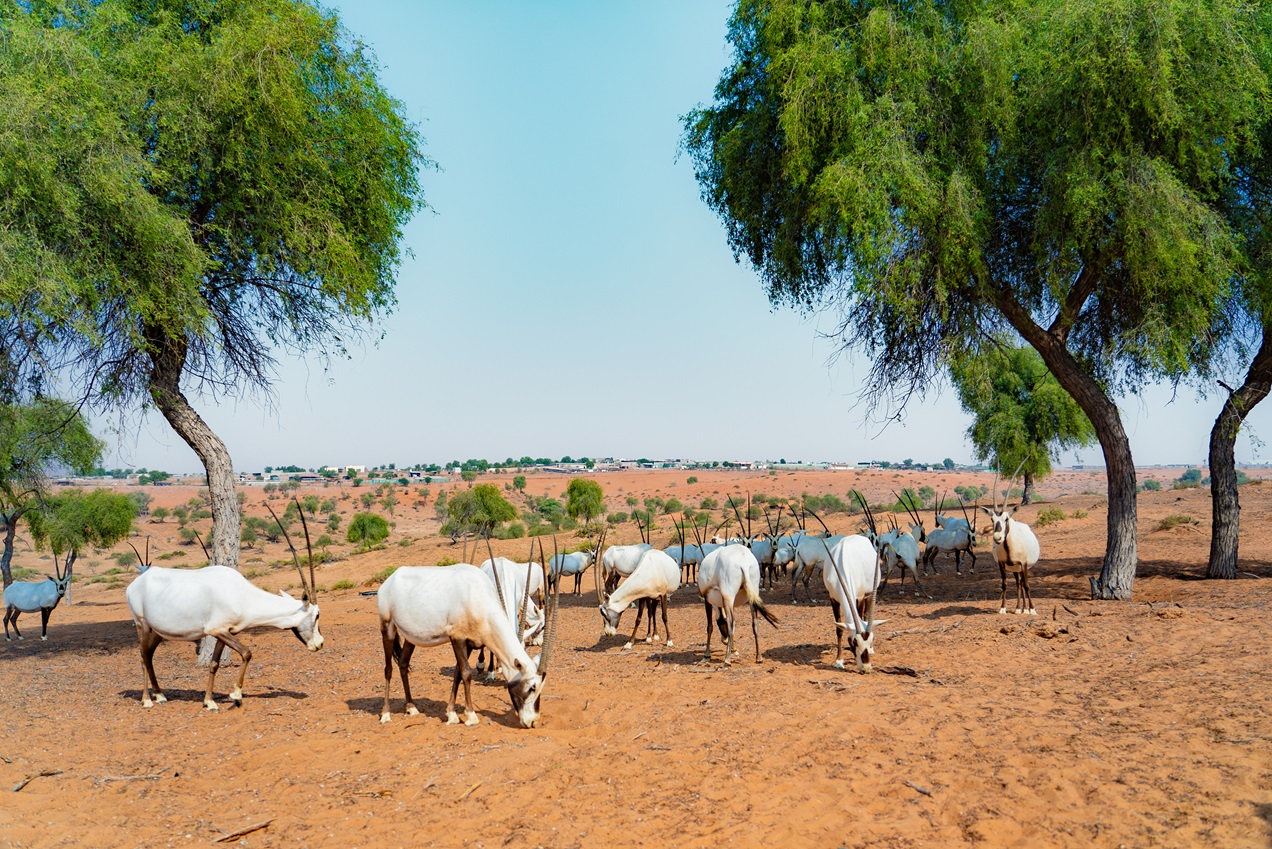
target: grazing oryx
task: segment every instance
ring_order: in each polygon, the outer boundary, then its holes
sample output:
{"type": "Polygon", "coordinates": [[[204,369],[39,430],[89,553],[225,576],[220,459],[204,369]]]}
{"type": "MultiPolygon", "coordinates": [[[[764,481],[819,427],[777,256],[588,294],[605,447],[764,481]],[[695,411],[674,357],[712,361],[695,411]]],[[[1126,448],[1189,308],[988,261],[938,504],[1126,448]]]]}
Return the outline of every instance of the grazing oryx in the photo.
{"type": "MultiPolygon", "coordinates": [[[[506,614],[520,635],[524,646],[542,644],[542,636],[546,621],[541,606],[544,600],[544,568],[534,558],[534,538],[532,538],[529,562],[521,563],[502,557],[494,557],[487,538],[488,553],[493,555],[478,567],[495,585],[506,614]]],[[[479,650],[477,672],[487,671],[486,649],[483,645],[479,650]]],[[[487,678],[487,683],[493,681],[496,675],[492,665],[487,678]]]]}
{"type": "MultiPolygon", "coordinates": [[[[321,649],[324,641],[318,627],[319,611],[316,600],[312,553],[310,548],[308,583],[289,537],[288,544],[304,590],[300,601],[281,590],[277,596],[260,589],[232,568],[213,564],[191,572],[150,566],[127,587],[126,598],[139,639],[143,673],[142,705],[146,708],[167,701],[158,684],[153,665],[154,652],[163,640],[198,641],[209,635],[218,640],[212,656],[204,703],[207,710],[219,710],[213,699],[213,686],[222,655],[227,646],[240,656],[242,664],[236,686],[229,695],[232,702],[241,708],[244,679],[253,652],[233,636],[248,628],[269,626],[289,630],[313,652],[321,649]]],[[[301,516],[308,544],[308,533],[302,509],[301,516]]]]}
{"type": "Polygon", "coordinates": [[[731,544],[714,551],[705,557],[699,570],[698,581],[699,592],[704,601],[707,634],[704,660],[711,660],[712,619],[713,607],[719,610],[716,620],[725,644],[724,666],[729,666],[736,655],[734,648],[735,626],[735,604],[743,594],[752,611],[752,626],[756,649],[756,663],[762,662],[758,641],[757,614],[762,616],[775,628],[779,621],[764,605],[759,595],[760,568],[757,558],[744,544],[731,544]]]}
{"type": "Polygon", "coordinates": [[[606,592],[613,592],[621,579],[630,576],[644,552],[652,549],[652,545],[645,543],[638,544],[611,546],[605,550],[601,560],[604,585],[606,592]]]}
{"type": "Polygon", "coordinates": [[[825,524],[814,512],[808,511],[823,527],[824,536],[815,536],[805,533],[796,546],[794,559],[795,567],[792,577],[792,603],[798,603],[795,595],[797,582],[802,578],[808,603],[817,604],[811,595],[809,585],[813,569],[820,568],[825,572],[827,565],[827,553],[829,548],[845,537],[841,535],[833,535],[825,524]]]}
{"type": "Polygon", "coordinates": [[[974,549],[975,537],[970,518],[966,514],[966,508],[959,499],[965,515],[961,518],[940,516],[934,508],[935,528],[927,534],[927,542],[923,558],[925,570],[934,570],[934,560],[939,553],[954,553],[956,574],[961,575],[961,557],[964,552],[968,553],[971,559],[970,573],[974,574],[976,557],[974,549]]]}
{"type": "Polygon", "coordinates": [[[823,571],[823,581],[830,597],[836,627],[837,651],[834,666],[839,669],[845,668],[842,656],[844,632],[851,631],[850,642],[859,672],[871,672],[875,627],[886,620],[874,620],[875,604],[880,582],[879,555],[872,542],[865,536],[855,535],[840,539],[827,549],[827,566],[823,571]]]}
{"type": "Polygon", "coordinates": [[[403,685],[407,715],[419,714],[410,691],[409,666],[415,646],[434,646],[450,642],[456,661],[451,691],[446,710],[447,724],[459,723],[454,704],[461,681],[465,689],[466,725],[477,725],[481,721],[472,706],[469,655],[478,645],[490,648],[504,676],[513,707],[523,728],[534,728],[539,720],[541,694],[554,638],[560,587],[550,594],[547,610],[548,625],[542,652],[537,662],[528,655],[499,597],[501,591],[477,568],[467,563],[441,567],[400,567],[381,585],[377,598],[384,657],[385,694],[381,718],[382,724],[391,721],[389,700],[393,665],[396,660],[403,685]]]}
{"type": "Polygon", "coordinates": [[[17,619],[22,612],[41,612],[41,640],[47,640],[47,625],[50,615],[66,593],[70,580],[70,574],[63,575],[59,568],[56,555],[54,555],[55,576],[41,582],[16,582],[4,589],[3,596],[5,605],[4,624],[6,641],[11,641],[9,634],[9,626],[12,622],[14,632],[20,641],[24,639],[17,627],[17,619]]]}
{"type": "MultiPolygon", "coordinates": [[[[1040,558],[1039,542],[1029,526],[1011,518],[1020,505],[1008,508],[1005,495],[1001,509],[998,505],[996,488],[998,480],[996,475],[993,496],[994,508],[981,507],[991,518],[993,524],[992,533],[994,545],[993,552],[1000,569],[1001,581],[1000,614],[1006,614],[1007,573],[1011,572],[1015,579],[1017,598],[1016,614],[1036,615],[1028,583],[1029,570],[1040,558]]],[[[1012,482],[1006,490],[1010,493],[1016,479],[1014,475],[1012,482]]]]}
{"type": "MultiPolygon", "coordinates": [[[[602,616],[605,636],[615,635],[623,613],[632,603],[637,603],[636,621],[631,637],[623,649],[630,649],[633,645],[642,614],[647,610],[652,623],[657,604],[661,602],[663,626],[667,634],[666,647],[674,647],[667,623],[667,597],[680,586],[681,567],[665,553],[654,548],[645,552],[630,576],[617,589],[613,594],[602,594],[598,581],[597,588],[599,607],[602,616]]],[[[652,640],[658,641],[657,626],[654,622],[652,640]]],[[[646,642],[652,641],[647,637],[646,642]]]]}

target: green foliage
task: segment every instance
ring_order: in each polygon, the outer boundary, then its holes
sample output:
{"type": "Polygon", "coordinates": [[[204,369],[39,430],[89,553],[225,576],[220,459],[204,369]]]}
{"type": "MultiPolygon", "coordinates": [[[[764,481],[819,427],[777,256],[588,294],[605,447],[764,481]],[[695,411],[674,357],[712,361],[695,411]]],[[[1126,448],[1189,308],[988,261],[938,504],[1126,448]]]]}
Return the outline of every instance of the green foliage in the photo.
{"type": "Polygon", "coordinates": [[[73,490],[45,499],[39,508],[30,514],[30,528],[33,541],[37,547],[49,546],[55,555],[69,554],[73,559],[85,547],[108,548],[127,537],[131,530],[136,513],[136,503],[125,495],[101,489],[86,492],[73,490]]]}
{"type": "Polygon", "coordinates": [[[680,512],[684,509],[684,505],[676,498],[670,498],[663,504],[662,509],[664,513],[668,514],[680,512]]]}
{"type": "Polygon", "coordinates": [[[1155,526],[1154,531],[1160,531],[1167,530],[1180,525],[1194,525],[1198,524],[1198,520],[1191,516],[1186,514],[1171,514],[1163,519],[1155,526]]]}
{"type": "Polygon", "coordinates": [[[520,492],[524,492],[527,483],[525,475],[515,475],[512,482],[513,488],[520,492]]]}
{"type": "Polygon", "coordinates": [[[1087,416],[1050,373],[1039,354],[1030,347],[1003,344],[987,347],[978,355],[957,358],[950,371],[964,410],[974,415],[974,421],[967,433],[979,458],[1000,470],[1004,476],[1012,474],[1018,467],[1027,478],[1039,479],[1051,473],[1051,459],[1058,457],[1061,450],[1089,445],[1095,440],[1094,430],[1087,416]]]}
{"type": "Polygon", "coordinates": [[[243,526],[240,531],[240,544],[250,547],[255,546],[259,540],[259,536],[257,532],[254,528],[247,526],[243,526]]]}
{"type": "Polygon", "coordinates": [[[396,566],[391,565],[372,575],[364,582],[363,586],[369,586],[381,584],[396,571],[396,566]]]}
{"type": "Polygon", "coordinates": [[[617,525],[628,521],[629,517],[628,513],[619,511],[609,513],[606,518],[607,523],[611,525],[617,525]]]}
{"type": "Polygon", "coordinates": [[[927,506],[931,505],[937,496],[936,490],[932,486],[925,485],[920,487],[917,494],[919,502],[922,506],[927,506]]]}
{"type": "Polygon", "coordinates": [[[588,520],[604,512],[604,499],[602,487],[596,481],[580,478],[573,478],[567,488],[567,497],[566,512],[571,518],[588,520]]]}
{"type": "Polygon", "coordinates": [[[333,538],[327,534],[322,534],[314,541],[314,545],[320,548],[326,548],[335,543],[334,542],[333,538]]]}
{"type": "Polygon", "coordinates": [[[497,525],[517,518],[517,511],[503,496],[495,484],[477,484],[471,489],[457,493],[448,499],[446,506],[447,518],[440,531],[456,540],[462,534],[471,532],[479,535],[492,534],[497,525]]]}
{"type": "Polygon", "coordinates": [[[170,515],[170,511],[164,507],[156,507],[150,514],[152,522],[161,523],[170,515]]]}
{"type": "Polygon", "coordinates": [[[719,508],[719,503],[715,498],[705,497],[700,501],[699,509],[706,511],[707,510],[714,510],[719,508]]]}
{"type": "Polygon", "coordinates": [[[332,585],[331,590],[336,591],[348,589],[352,589],[357,585],[352,581],[347,579],[343,579],[332,585]]]}
{"type": "Polygon", "coordinates": [[[198,537],[197,533],[194,528],[186,527],[181,527],[178,533],[180,545],[192,545],[197,541],[198,537]]]}
{"type": "Polygon", "coordinates": [[[1199,469],[1188,469],[1173,484],[1173,489],[1185,489],[1198,487],[1202,481],[1202,475],[1199,469]]]}
{"type": "Polygon", "coordinates": [[[1161,490],[1162,486],[1160,482],[1154,479],[1146,479],[1141,486],[1142,490],[1155,492],[1161,490]]]}
{"type": "Polygon", "coordinates": [[[1066,515],[1064,510],[1057,507],[1047,507],[1040,510],[1033,524],[1037,527],[1042,527],[1065,519],[1066,515]]]}
{"type": "Polygon", "coordinates": [[[471,483],[475,481],[477,477],[477,472],[470,470],[463,470],[461,473],[461,478],[463,481],[471,483]]]}
{"type": "Polygon", "coordinates": [[[695,476],[690,476],[686,479],[688,484],[695,484],[698,482],[698,478],[695,476]]]}
{"type": "Polygon", "coordinates": [[[349,524],[346,534],[346,540],[350,543],[357,544],[364,550],[387,539],[389,532],[389,525],[387,520],[383,517],[373,513],[363,512],[354,515],[349,524]]]}
{"type": "Polygon", "coordinates": [[[1075,519],[1083,519],[1087,518],[1089,514],[1086,510],[1076,509],[1071,513],[1071,517],[1075,519]]]}

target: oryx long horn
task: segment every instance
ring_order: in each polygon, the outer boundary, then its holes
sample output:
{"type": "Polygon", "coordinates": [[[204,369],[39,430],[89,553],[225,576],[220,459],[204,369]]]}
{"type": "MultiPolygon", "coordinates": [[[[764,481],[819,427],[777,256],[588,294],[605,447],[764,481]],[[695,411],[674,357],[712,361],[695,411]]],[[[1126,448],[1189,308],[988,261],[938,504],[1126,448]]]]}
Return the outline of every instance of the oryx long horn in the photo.
{"type": "Polygon", "coordinates": [[[196,538],[199,543],[205,555],[205,557],[211,564],[211,559],[210,555],[197,530],[194,531],[196,538]]]}
{"type": "Polygon", "coordinates": [[[486,544],[498,595],[501,607],[506,611],[506,603],[504,594],[502,592],[501,581],[499,575],[499,570],[490,543],[489,535],[484,536],[486,544]]]}
{"type": "MultiPolygon", "coordinates": [[[[558,580],[554,589],[550,590],[548,603],[546,612],[547,622],[544,635],[544,644],[537,663],[538,672],[541,678],[546,677],[547,668],[555,638],[560,590],[560,584],[558,580]]],[[[553,533],[554,547],[554,563],[559,557],[559,550],[556,535],[553,533]]]]}
{"type": "Polygon", "coordinates": [[[1005,510],[1007,505],[1007,501],[1010,499],[1011,491],[1018,476],[1021,470],[1029,458],[1025,457],[1018,466],[1004,495],[1003,508],[1005,510]]]}
{"type": "MultiPolygon", "coordinates": [[[[131,542],[132,541],[126,541],[128,545],[131,547],[138,558],[139,571],[143,571],[150,565],[145,561],[143,560],[141,554],[131,542]]],[[[147,552],[148,550],[148,541],[149,537],[147,537],[147,552]]]]}
{"type": "Polygon", "coordinates": [[[303,508],[293,495],[293,500],[296,504],[302,524],[302,528],[305,535],[310,576],[310,585],[312,594],[311,602],[316,603],[316,580],[314,572],[314,565],[310,535],[308,530],[303,508]]]}
{"type": "Polygon", "coordinates": [[[823,528],[826,533],[827,537],[833,536],[824,522],[814,511],[809,510],[808,514],[813,516],[823,528]]]}
{"type": "Polygon", "coordinates": [[[296,566],[303,590],[302,599],[307,601],[315,595],[306,582],[303,570],[299,561],[298,555],[291,541],[286,529],[276,515],[269,504],[265,503],[266,508],[282,532],[287,543],[289,549],[293,556],[294,565],[296,566]]]}

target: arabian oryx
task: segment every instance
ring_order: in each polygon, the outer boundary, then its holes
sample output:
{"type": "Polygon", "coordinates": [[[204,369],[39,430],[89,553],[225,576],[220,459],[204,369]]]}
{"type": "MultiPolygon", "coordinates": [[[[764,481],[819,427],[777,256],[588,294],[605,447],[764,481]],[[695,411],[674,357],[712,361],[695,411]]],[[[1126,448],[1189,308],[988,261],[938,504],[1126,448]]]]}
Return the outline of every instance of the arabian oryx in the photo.
{"type": "Polygon", "coordinates": [[[555,553],[548,564],[548,572],[549,590],[554,589],[564,576],[574,576],[574,595],[580,595],[582,575],[596,562],[603,543],[604,534],[598,537],[596,546],[591,550],[565,554],[555,553]]]}
{"type": "Polygon", "coordinates": [[[537,661],[529,656],[500,598],[503,592],[500,584],[493,584],[477,567],[467,564],[431,567],[400,567],[381,585],[377,598],[384,657],[385,691],[381,723],[390,722],[389,700],[393,665],[396,660],[403,686],[407,716],[420,713],[411,696],[409,667],[414,648],[450,644],[456,660],[449,700],[446,709],[447,724],[458,724],[455,703],[460,683],[464,684],[466,711],[465,724],[472,726],[481,722],[472,705],[471,690],[472,670],[467,659],[475,647],[489,647],[506,682],[512,705],[523,728],[535,728],[540,716],[540,699],[555,635],[559,583],[550,594],[546,610],[548,623],[542,652],[537,661]]]}
{"type": "Polygon", "coordinates": [[[975,539],[971,519],[966,512],[966,508],[960,497],[960,506],[965,514],[962,518],[941,516],[934,505],[934,520],[936,527],[928,533],[923,559],[925,570],[935,570],[934,561],[940,553],[953,553],[955,560],[955,573],[961,575],[961,557],[965,551],[971,558],[970,572],[974,575],[976,558],[974,547],[975,539]]]}
{"type": "Polygon", "coordinates": [[[4,589],[3,596],[5,605],[4,624],[6,641],[10,641],[8,625],[12,624],[14,632],[20,641],[24,639],[18,629],[17,622],[19,615],[24,612],[31,613],[40,612],[42,617],[41,628],[41,640],[47,640],[47,626],[50,615],[66,593],[70,580],[70,574],[63,575],[59,568],[55,554],[54,559],[55,577],[50,577],[41,582],[16,582],[4,589]]]}
{"type": "MultiPolygon", "coordinates": [[[[1016,614],[1036,615],[1028,583],[1029,570],[1040,558],[1040,546],[1036,536],[1028,525],[1012,518],[1020,504],[1008,508],[1005,494],[1002,506],[998,507],[997,490],[998,477],[996,475],[993,494],[994,508],[980,507],[991,517],[995,559],[999,565],[1001,578],[1000,614],[1006,614],[1007,573],[1011,572],[1015,579],[1017,598],[1016,614]]],[[[1013,476],[1012,482],[1006,490],[1009,494],[1017,478],[1013,476]]]]}
{"type": "Polygon", "coordinates": [[[143,670],[143,708],[167,701],[157,682],[152,657],[163,640],[198,641],[207,636],[216,638],[204,701],[207,710],[219,710],[213,699],[213,686],[223,652],[227,646],[240,656],[242,664],[236,685],[229,697],[236,706],[242,706],[242,692],[247,668],[252,656],[251,650],[233,636],[250,627],[272,627],[289,630],[313,652],[321,649],[324,641],[318,627],[319,611],[316,601],[312,551],[309,555],[310,573],[308,583],[289,538],[288,543],[304,591],[299,601],[281,590],[277,596],[256,587],[233,568],[213,564],[197,570],[187,571],[150,566],[127,587],[126,598],[138,634],[143,670]]]}
{"type": "Polygon", "coordinates": [[[779,621],[765,606],[759,595],[760,569],[758,560],[749,548],[742,544],[731,544],[711,552],[705,557],[698,571],[698,589],[704,602],[707,634],[703,660],[711,660],[712,618],[713,608],[719,611],[715,617],[725,649],[724,665],[729,666],[737,653],[734,649],[735,629],[735,606],[739,599],[745,599],[752,611],[752,627],[756,650],[755,663],[762,663],[758,639],[757,614],[775,628],[779,621]]]}
{"type": "MultiPolygon", "coordinates": [[[[494,557],[487,538],[488,553],[492,556],[478,566],[496,587],[507,616],[514,624],[526,647],[542,644],[542,636],[546,621],[542,608],[544,601],[545,583],[544,570],[541,564],[534,559],[535,538],[532,538],[529,562],[519,562],[503,557],[494,557]]],[[[486,649],[483,645],[478,652],[477,671],[481,672],[487,670],[486,649]]],[[[486,682],[492,682],[496,675],[492,663],[486,682]]]]}
{"type": "Polygon", "coordinates": [[[827,548],[827,564],[823,571],[823,581],[831,600],[832,612],[835,620],[837,649],[834,667],[840,669],[845,668],[842,654],[844,633],[850,632],[850,644],[860,672],[871,672],[873,647],[876,626],[887,620],[875,620],[875,603],[881,578],[879,566],[879,552],[866,536],[855,535],[842,538],[827,548]]]}
{"type": "Polygon", "coordinates": [[[644,552],[650,550],[653,546],[645,542],[640,544],[611,546],[604,551],[601,560],[605,591],[612,593],[617,586],[620,580],[631,575],[644,552]]]}
{"type": "MultiPolygon", "coordinates": [[[[615,635],[623,613],[633,603],[637,604],[636,622],[631,637],[623,649],[630,649],[633,645],[642,614],[647,610],[652,624],[658,603],[661,603],[663,626],[667,634],[666,647],[674,648],[667,624],[667,598],[680,586],[681,567],[665,553],[654,548],[645,552],[630,576],[611,594],[603,594],[598,581],[597,586],[599,609],[602,616],[604,633],[608,636],[615,635]]],[[[657,627],[654,622],[652,638],[647,638],[646,642],[658,640],[657,627]]]]}

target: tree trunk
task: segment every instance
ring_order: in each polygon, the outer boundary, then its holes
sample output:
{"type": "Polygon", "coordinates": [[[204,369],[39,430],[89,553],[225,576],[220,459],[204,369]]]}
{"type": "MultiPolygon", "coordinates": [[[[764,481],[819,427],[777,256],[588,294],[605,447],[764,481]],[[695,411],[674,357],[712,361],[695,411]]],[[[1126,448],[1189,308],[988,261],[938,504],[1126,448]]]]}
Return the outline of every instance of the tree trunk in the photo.
{"type": "Polygon", "coordinates": [[[1033,503],[1034,489],[1034,477],[1029,471],[1025,471],[1024,474],[1022,498],[1021,505],[1027,505],[1033,503]]]}
{"type": "Polygon", "coordinates": [[[1242,386],[1235,391],[1231,390],[1212,428],[1209,447],[1212,507],[1212,532],[1207,577],[1232,579],[1237,576],[1240,510],[1235,462],[1235,440],[1245,416],[1272,390],[1272,326],[1264,326],[1261,346],[1252,361],[1242,386]]]}
{"type": "Polygon", "coordinates": [[[6,588],[11,585],[13,581],[11,569],[11,563],[14,547],[14,541],[16,533],[17,521],[23,511],[19,510],[12,515],[0,514],[0,518],[4,520],[4,531],[3,552],[0,556],[0,575],[3,581],[3,587],[6,588]]]}
{"type": "Polygon", "coordinates": [[[1000,290],[998,306],[1017,332],[1037,350],[1056,379],[1086,413],[1094,428],[1105,458],[1108,487],[1108,511],[1106,549],[1100,577],[1091,579],[1092,598],[1127,600],[1131,598],[1137,562],[1137,525],[1136,476],[1129,442],[1117,408],[1097,382],[1083,370],[1065,344],[1061,334],[1041,328],[1007,290],[1000,290]]]}
{"type": "MultiPolygon", "coordinates": [[[[213,524],[210,540],[210,559],[212,563],[237,569],[241,535],[240,519],[236,497],[232,462],[226,446],[191,406],[179,387],[188,349],[184,340],[171,338],[162,332],[147,328],[147,339],[151,345],[150,355],[152,366],[149,382],[151,397],[172,428],[192,448],[203,463],[206,471],[213,524]]],[[[215,639],[205,637],[200,644],[198,659],[200,665],[210,665],[215,639]]]]}

